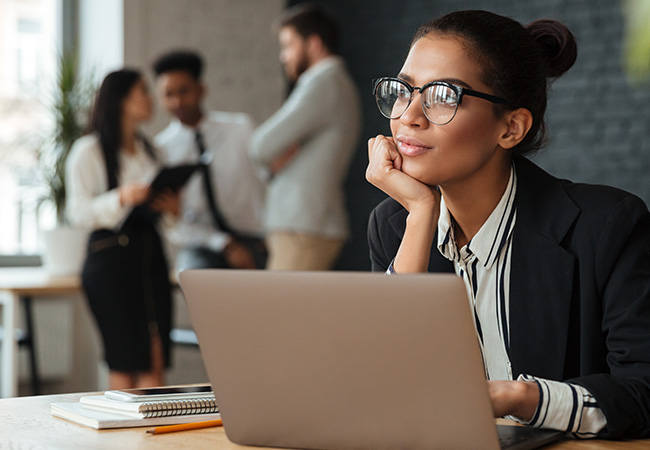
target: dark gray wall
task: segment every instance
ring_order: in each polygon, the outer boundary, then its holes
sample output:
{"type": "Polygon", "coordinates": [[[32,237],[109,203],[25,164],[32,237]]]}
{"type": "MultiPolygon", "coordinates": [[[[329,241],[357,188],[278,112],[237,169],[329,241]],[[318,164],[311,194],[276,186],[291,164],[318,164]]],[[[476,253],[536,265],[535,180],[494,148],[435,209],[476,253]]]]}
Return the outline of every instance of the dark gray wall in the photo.
{"type": "Polygon", "coordinates": [[[552,174],[575,181],[612,185],[632,192],[650,202],[650,87],[632,87],[626,80],[622,67],[624,24],[620,1],[614,0],[414,0],[394,1],[380,0],[324,0],[315,2],[324,4],[337,14],[342,27],[342,53],[361,91],[364,110],[364,123],[361,142],[347,181],[348,206],[351,214],[353,235],[337,265],[338,270],[369,270],[368,250],[365,238],[367,219],[370,211],[385,196],[365,181],[364,174],[367,161],[366,142],[369,137],[388,132],[388,122],[377,113],[371,94],[371,80],[379,76],[394,75],[399,71],[413,33],[420,24],[433,17],[458,9],[483,9],[509,16],[523,23],[542,18],[558,19],[568,25],[578,40],[578,58],[574,67],[553,85],[547,113],[547,121],[551,139],[547,148],[532,159],[552,174]]]}

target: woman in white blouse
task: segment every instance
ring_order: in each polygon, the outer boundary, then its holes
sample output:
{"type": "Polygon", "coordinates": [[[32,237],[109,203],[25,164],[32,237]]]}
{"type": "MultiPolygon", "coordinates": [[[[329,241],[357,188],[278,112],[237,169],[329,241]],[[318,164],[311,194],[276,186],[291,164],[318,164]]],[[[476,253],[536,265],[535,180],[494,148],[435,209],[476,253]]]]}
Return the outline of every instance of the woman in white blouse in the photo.
{"type": "Polygon", "coordinates": [[[164,369],[169,365],[169,333],[171,321],[171,290],[166,259],[156,225],[161,213],[177,215],[179,197],[171,192],[152,196],[148,183],[158,170],[156,151],[138,131],[138,126],[152,116],[152,101],[142,75],[137,71],[125,69],[107,74],[99,90],[87,134],[76,142],[72,149],[66,165],[67,215],[74,224],[92,230],[82,276],[83,287],[102,336],[105,357],[110,370],[110,389],[162,385],[164,369]]]}

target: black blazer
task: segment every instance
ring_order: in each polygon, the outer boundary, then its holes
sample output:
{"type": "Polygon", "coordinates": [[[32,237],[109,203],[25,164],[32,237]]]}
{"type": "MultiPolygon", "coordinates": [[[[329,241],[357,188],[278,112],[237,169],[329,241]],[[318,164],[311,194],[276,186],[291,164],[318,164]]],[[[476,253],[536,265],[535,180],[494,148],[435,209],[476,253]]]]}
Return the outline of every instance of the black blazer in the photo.
{"type": "MultiPolygon", "coordinates": [[[[518,182],[516,199],[517,215],[513,237],[510,293],[510,356],[514,377],[521,373],[582,385],[594,395],[607,419],[607,427],[600,433],[601,438],[650,437],[650,213],[642,200],[632,194],[610,187],[573,183],[555,178],[525,158],[515,158],[518,182]]],[[[368,236],[373,270],[385,271],[396,254],[404,233],[407,211],[389,197],[374,209],[369,220],[368,236]]],[[[435,237],[429,265],[429,272],[453,272],[453,265],[438,252],[435,237]]]]}

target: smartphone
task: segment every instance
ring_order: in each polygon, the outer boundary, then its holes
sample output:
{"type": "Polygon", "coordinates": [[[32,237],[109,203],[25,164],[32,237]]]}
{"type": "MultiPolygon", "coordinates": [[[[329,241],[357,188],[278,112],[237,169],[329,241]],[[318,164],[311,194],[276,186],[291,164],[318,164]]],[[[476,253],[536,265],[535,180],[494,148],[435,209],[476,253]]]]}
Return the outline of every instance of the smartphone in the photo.
{"type": "Polygon", "coordinates": [[[161,400],[185,400],[209,397],[214,395],[211,385],[207,384],[205,385],[166,387],[144,388],[117,390],[109,390],[104,393],[105,397],[116,400],[131,402],[160,401],[161,400]]]}

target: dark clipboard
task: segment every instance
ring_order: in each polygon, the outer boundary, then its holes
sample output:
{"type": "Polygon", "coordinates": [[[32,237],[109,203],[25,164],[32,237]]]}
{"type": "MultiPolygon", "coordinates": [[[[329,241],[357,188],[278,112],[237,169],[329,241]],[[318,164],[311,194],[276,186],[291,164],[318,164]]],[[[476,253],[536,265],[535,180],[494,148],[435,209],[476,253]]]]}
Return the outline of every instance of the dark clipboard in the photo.
{"type": "MultiPolygon", "coordinates": [[[[167,190],[175,192],[179,191],[187,182],[192,175],[198,170],[209,164],[210,159],[202,157],[198,162],[192,163],[169,166],[163,166],[156,175],[150,184],[150,190],[149,201],[157,194],[167,190]]],[[[131,210],[117,226],[116,230],[122,230],[127,221],[134,220],[140,220],[144,219],[152,221],[157,220],[159,214],[150,209],[145,201],[145,203],[132,208],[131,210]]]]}
{"type": "Polygon", "coordinates": [[[150,185],[152,195],[154,195],[165,190],[170,190],[175,192],[181,189],[186,183],[195,171],[204,166],[204,162],[185,164],[162,167],[152,181],[150,185]]]}

